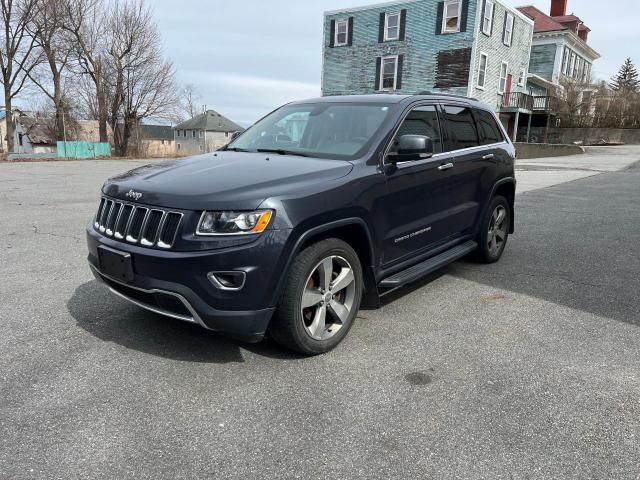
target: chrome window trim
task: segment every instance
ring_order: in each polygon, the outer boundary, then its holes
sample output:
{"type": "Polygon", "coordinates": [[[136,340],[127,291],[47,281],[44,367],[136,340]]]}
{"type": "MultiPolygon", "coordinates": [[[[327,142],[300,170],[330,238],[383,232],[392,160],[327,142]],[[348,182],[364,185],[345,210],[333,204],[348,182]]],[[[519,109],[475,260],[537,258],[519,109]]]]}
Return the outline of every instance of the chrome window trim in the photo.
{"type": "Polygon", "coordinates": [[[93,264],[89,263],[89,265],[97,279],[104,284],[103,277],[122,286],[146,293],[152,294],[157,293],[168,295],[178,299],[187,309],[191,313],[192,317],[182,315],[167,311],[162,309],[131,298],[114,289],[107,284],[105,284],[109,289],[113,293],[125,300],[142,308],[161,315],[191,323],[195,323],[208,330],[210,330],[185,297],[177,293],[159,289],[145,289],[124,283],[100,272],[93,264]]]}

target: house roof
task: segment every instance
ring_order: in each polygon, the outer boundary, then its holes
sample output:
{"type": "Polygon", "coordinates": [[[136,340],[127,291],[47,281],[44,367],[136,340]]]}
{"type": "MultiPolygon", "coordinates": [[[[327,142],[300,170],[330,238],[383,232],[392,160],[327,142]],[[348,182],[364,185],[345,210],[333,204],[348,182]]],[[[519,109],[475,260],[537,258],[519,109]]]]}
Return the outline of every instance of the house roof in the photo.
{"type": "Polygon", "coordinates": [[[208,110],[200,114],[174,127],[175,129],[186,130],[202,130],[216,132],[224,132],[228,133],[245,130],[243,128],[214,110],[208,110]]]}
{"type": "MultiPolygon", "coordinates": [[[[566,26],[561,23],[554,18],[546,14],[534,6],[526,6],[522,7],[517,7],[518,10],[530,18],[534,20],[534,33],[536,33],[569,30],[566,26]]],[[[564,17],[556,17],[560,19],[564,17]]]]}
{"type": "Polygon", "coordinates": [[[56,141],[51,131],[51,126],[37,118],[25,116],[21,116],[17,119],[24,127],[31,143],[35,145],[55,145],[56,141]]]}
{"type": "Polygon", "coordinates": [[[147,139],[160,140],[174,140],[173,128],[171,126],[159,125],[149,125],[142,124],[140,127],[142,136],[147,139]]]}

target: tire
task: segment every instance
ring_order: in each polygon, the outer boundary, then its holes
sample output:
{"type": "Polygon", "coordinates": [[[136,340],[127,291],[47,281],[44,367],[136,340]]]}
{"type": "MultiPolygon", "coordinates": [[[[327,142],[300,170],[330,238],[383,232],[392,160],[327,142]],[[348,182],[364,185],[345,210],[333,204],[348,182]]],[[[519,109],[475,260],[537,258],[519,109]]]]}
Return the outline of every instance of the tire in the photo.
{"type": "Polygon", "coordinates": [[[326,239],[307,247],[294,258],[286,279],[276,312],[269,327],[269,334],[281,346],[306,355],[318,355],[329,351],[338,345],[347,334],[354,321],[359,309],[363,291],[363,276],[360,261],[355,251],[346,243],[337,239],[326,239]],[[324,310],[324,325],[322,322],[324,310]]]}
{"type": "Polygon", "coordinates": [[[506,198],[502,196],[495,196],[491,201],[485,217],[482,223],[478,238],[478,242],[477,257],[481,262],[489,264],[499,261],[507,244],[509,234],[511,218],[511,208],[506,198]],[[499,228],[495,228],[496,219],[501,221],[498,225],[499,228]]]}

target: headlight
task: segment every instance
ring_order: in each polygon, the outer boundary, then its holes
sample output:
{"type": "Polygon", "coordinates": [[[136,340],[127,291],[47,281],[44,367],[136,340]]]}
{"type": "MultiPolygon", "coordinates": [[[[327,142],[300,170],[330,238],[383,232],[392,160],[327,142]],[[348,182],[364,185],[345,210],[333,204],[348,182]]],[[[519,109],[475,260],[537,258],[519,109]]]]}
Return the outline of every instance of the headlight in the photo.
{"type": "Polygon", "coordinates": [[[196,233],[198,235],[238,235],[255,234],[263,232],[269,224],[273,212],[270,210],[260,210],[262,211],[246,212],[233,211],[213,212],[205,211],[201,216],[196,233]]]}

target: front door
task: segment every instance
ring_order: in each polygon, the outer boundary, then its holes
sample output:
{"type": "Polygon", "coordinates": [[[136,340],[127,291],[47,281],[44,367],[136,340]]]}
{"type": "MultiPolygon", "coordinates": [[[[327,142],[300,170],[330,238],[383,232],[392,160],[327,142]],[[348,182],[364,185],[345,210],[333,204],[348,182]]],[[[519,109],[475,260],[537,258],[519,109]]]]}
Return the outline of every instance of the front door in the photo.
{"type": "Polygon", "coordinates": [[[434,146],[434,156],[429,159],[401,163],[386,169],[387,183],[387,193],[381,206],[385,220],[385,226],[382,264],[384,269],[428,251],[444,241],[449,234],[444,227],[449,193],[451,189],[452,171],[447,164],[448,160],[442,157],[444,151],[438,111],[436,105],[422,105],[413,109],[404,120],[395,136],[391,149],[392,151],[401,135],[423,135],[431,138],[434,146]]]}

